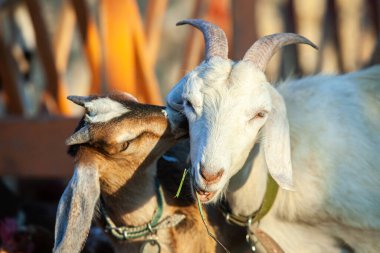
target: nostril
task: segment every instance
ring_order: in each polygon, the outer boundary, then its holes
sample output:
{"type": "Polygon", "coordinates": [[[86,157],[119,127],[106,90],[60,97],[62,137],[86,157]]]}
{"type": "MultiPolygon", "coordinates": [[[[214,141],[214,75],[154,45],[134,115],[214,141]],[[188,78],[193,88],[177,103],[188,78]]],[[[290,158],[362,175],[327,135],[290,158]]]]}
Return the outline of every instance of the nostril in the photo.
{"type": "Polygon", "coordinates": [[[224,173],[224,169],[221,169],[215,173],[213,173],[207,172],[205,168],[201,164],[200,173],[201,175],[204,180],[208,183],[215,183],[219,181],[224,173]]]}

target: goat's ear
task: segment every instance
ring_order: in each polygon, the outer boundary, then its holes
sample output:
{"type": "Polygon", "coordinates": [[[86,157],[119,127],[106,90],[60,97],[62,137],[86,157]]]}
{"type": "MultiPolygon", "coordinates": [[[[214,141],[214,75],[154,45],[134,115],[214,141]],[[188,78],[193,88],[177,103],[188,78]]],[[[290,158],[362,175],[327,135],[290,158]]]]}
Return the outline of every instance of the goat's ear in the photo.
{"type": "Polygon", "coordinates": [[[286,107],[282,97],[275,89],[270,86],[270,91],[272,102],[272,109],[264,126],[264,145],[265,157],[269,172],[273,178],[279,185],[281,187],[285,189],[292,190],[293,188],[292,170],[290,144],[289,127],[286,111],[286,107]]]}
{"type": "Polygon", "coordinates": [[[55,240],[53,252],[67,253],[76,252],[80,252],[87,237],[91,224],[95,207],[99,197],[100,192],[100,188],[98,171],[96,168],[76,166],[74,174],[66,188],[60,200],[57,212],[55,230],[55,240]]]}
{"type": "Polygon", "coordinates": [[[166,111],[167,111],[171,127],[174,131],[176,131],[180,129],[187,128],[187,121],[186,117],[183,112],[183,101],[182,97],[184,82],[185,84],[185,78],[187,77],[184,77],[169,93],[166,98],[166,102],[167,106],[166,111]]]}

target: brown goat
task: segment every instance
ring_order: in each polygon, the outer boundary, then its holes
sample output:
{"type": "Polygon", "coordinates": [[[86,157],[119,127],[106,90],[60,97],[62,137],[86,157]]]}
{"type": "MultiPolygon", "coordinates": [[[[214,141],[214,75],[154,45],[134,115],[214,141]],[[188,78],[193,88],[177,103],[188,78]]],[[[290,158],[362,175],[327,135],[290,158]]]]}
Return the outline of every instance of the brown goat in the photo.
{"type": "MultiPolygon", "coordinates": [[[[75,133],[67,140],[67,144],[71,145],[70,152],[74,156],[75,166],[75,172],[64,193],[61,198],[57,214],[54,252],[80,252],[86,239],[95,210],[102,207],[116,226],[127,226],[131,227],[149,224],[156,215],[158,207],[157,180],[159,176],[164,198],[161,220],[169,219],[173,217],[179,218],[179,223],[154,231],[138,238],[118,239],[112,236],[115,252],[206,252],[217,252],[222,250],[207,234],[197,209],[197,205],[191,197],[190,187],[185,187],[180,199],[174,199],[173,189],[177,188],[182,171],[165,169],[157,172],[157,160],[166,151],[178,141],[186,132],[181,130],[175,134],[171,132],[170,124],[165,111],[163,107],[139,104],[126,94],[115,94],[103,97],[98,96],[88,97],[69,97],[69,99],[86,108],[86,114],[75,133]],[[153,247],[153,251],[141,250],[145,246],[153,247]]],[[[110,226],[104,220],[103,214],[96,218],[104,227],[110,226]]],[[[214,229],[210,227],[211,231],[215,233],[214,229]]],[[[120,232],[121,238],[124,233],[120,232]]]]}

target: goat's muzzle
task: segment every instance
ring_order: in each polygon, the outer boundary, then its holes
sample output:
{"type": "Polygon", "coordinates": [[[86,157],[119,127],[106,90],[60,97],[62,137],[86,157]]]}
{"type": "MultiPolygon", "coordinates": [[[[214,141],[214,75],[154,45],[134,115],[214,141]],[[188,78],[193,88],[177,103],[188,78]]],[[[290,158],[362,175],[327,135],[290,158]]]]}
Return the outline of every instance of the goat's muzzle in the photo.
{"type": "Polygon", "coordinates": [[[204,180],[206,184],[206,185],[218,183],[223,175],[224,173],[224,169],[221,169],[216,172],[217,173],[212,173],[208,172],[202,164],[200,166],[200,172],[201,176],[204,180]]]}

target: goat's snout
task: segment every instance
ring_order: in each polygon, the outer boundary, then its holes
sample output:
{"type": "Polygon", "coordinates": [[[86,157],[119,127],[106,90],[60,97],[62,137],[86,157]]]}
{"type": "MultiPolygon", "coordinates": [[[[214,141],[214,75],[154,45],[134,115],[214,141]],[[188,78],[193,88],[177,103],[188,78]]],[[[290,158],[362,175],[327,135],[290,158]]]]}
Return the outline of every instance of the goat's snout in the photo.
{"type": "Polygon", "coordinates": [[[219,182],[221,178],[224,173],[224,169],[223,168],[218,170],[217,172],[208,172],[202,164],[200,164],[200,172],[201,176],[206,182],[206,184],[211,184],[219,182]]]}

